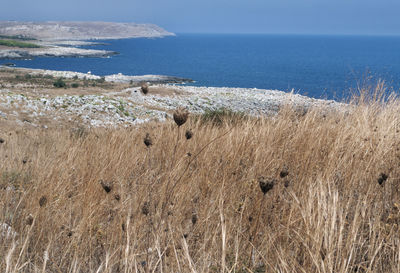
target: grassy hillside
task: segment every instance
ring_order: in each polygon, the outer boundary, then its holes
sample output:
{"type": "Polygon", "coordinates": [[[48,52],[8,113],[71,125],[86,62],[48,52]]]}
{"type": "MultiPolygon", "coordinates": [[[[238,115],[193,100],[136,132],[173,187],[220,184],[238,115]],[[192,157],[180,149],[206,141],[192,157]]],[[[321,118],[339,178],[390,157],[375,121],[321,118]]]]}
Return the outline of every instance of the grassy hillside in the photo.
{"type": "Polygon", "coordinates": [[[53,130],[1,131],[3,142],[0,146],[1,172],[0,202],[2,209],[0,220],[4,231],[0,237],[0,271],[5,272],[301,272],[396,272],[400,269],[399,242],[400,200],[400,102],[396,99],[383,100],[378,96],[372,102],[362,96],[347,112],[323,113],[316,109],[300,115],[289,108],[282,109],[277,116],[266,119],[252,119],[228,114],[225,120],[214,122],[209,112],[206,119],[190,117],[180,128],[172,121],[166,124],[150,123],[137,128],[87,130],[82,128],[53,130]]]}
{"type": "Polygon", "coordinates": [[[39,48],[42,47],[36,44],[25,42],[18,41],[14,40],[0,39],[0,46],[16,47],[21,48],[39,48]]]}

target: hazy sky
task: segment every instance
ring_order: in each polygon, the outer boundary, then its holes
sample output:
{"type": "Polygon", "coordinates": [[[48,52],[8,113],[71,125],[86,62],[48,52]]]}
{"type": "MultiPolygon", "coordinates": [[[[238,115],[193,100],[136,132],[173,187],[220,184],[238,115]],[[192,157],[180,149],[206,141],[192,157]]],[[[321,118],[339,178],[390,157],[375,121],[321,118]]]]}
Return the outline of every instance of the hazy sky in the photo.
{"type": "Polygon", "coordinates": [[[32,20],[36,21],[55,20],[64,20],[87,21],[92,20],[125,22],[154,23],[174,32],[235,33],[282,33],[315,34],[400,34],[400,0],[238,0],[61,0],[1,0],[0,20],[32,20]]]}

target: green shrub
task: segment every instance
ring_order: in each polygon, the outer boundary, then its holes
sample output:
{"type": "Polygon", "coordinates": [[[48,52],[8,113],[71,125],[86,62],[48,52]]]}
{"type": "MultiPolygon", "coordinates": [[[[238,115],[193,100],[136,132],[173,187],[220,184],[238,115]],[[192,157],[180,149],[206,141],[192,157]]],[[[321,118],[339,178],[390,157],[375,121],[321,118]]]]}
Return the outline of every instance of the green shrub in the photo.
{"type": "Polygon", "coordinates": [[[73,88],[78,88],[79,87],[79,83],[72,83],[71,86],[73,88]]]}
{"type": "Polygon", "coordinates": [[[208,123],[210,122],[214,124],[219,126],[226,122],[227,123],[234,124],[244,120],[248,118],[246,114],[242,112],[236,112],[226,108],[220,108],[216,109],[208,109],[201,115],[199,117],[202,123],[208,123]]]}
{"type": "Polygon", "coordinates": [[[58,80],[53,83],[54,87],[59,88],[64,88],[66,87],[66,83],[64,82],[62,78],[59,78],[58,80]]]}

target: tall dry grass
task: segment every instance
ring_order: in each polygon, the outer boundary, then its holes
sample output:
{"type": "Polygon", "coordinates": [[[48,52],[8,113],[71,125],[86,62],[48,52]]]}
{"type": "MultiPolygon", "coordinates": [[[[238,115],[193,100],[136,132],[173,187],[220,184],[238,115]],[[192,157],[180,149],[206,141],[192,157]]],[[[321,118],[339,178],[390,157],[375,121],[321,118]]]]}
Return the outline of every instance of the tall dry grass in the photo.
{"type": "Polygon", "coordinates": [[[260,119],[242,119],[238,122],[211,123],[191,118],[180,127],[171,122],[164,124],[147,124],[139,128],[125,129],[102,129],[86,131],[58,130],[40,130],[3,132],[4,143],[0,144],[1,174],[0,202],[1,206],[0,272],[244,272],[400,272],[399,212],[400,160],[400,104],[397,98],[368,100],[369,96],[361,96],[348,111],[324,113],[319,109],[314,109],[301,116],[287,106],[275,117],[260,119]],[[191,129],[191,138],[184,137],[187,129],[191,129]]]}

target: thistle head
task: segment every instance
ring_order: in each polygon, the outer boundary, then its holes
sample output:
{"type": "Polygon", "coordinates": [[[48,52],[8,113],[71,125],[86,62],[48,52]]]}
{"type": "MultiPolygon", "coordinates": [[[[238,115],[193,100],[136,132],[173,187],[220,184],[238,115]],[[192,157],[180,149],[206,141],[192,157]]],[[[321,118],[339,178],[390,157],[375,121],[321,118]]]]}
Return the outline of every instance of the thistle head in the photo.
{"type": "Polygon", "coordinates": [[[383,186],[385,181],[388,179],[388,175],[384,173],[381,173],[379,176],[378,181],[379,185],[383,186]]]}
{"type": "Polygon", "coordinates": [[[281,178],[284,178],[289,175],[289,170],[287,166],[284,166],[280,172],[280,174],[279,174],[281,178]]]}
{"type": "Polygon", "coordinates": [[[150,212],[150,203],[147,201],[145,202],[144,203],[141,210],[143,212],[141,213],[147,216],[150,212]]]}
{"type": "Polygon", "coordinates": [[[30,225],[29,226],[33,224],[34,218],[30,213],[26,218],[26,225],[30,225]]]}
{"type": "Polygon", "coordinates": [[[187,120],[189,115],[189,112],[185,109],[183,108],[179,108],[175,110],[173,114],[173,118],[175,122],[178,126],[179,127],[183,125],[187,120]]]}
{"type": "Polygon", "coordinates": [[[153,143],[152,138],[151,138],[149,133],[146,133],[146,135],[143,140],[145,145],[149,148],[153,143]]]}
{"type": "Polygon", "coordinates": [[[276,180],[275,179],[260,177],[259,176],[258,180],[261,191],[265,194],[269,191],[273,189],[274,185],[276,184],[276,180]]]}
{"type": "Polygon", "coordinates": [[[111,183],[106,182],[102,180],[100,180],[100,184],[106,193],[110,193],[112,189],[112,187],[111,183]]]}
{"type": "Polygon", "coordinates": [[[149,87],[147,83],[142,83],[141,86],[141,92],[146,95],[149,91],[149,87]]]}
{"type": "Polygon", "coordinates": [[[39,199],[39,203],[40,207],[42,207],[46,206],[47,202],[48,201],[46,196],[44,195],[39,199]]]}
{"type": "Polygon", "coordinates": [[[191,130],[187,130],[185,134],[185,136],[187,140],[191,139],[193,136],[193,132],[191,130]]]}

